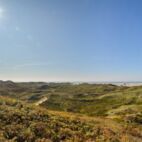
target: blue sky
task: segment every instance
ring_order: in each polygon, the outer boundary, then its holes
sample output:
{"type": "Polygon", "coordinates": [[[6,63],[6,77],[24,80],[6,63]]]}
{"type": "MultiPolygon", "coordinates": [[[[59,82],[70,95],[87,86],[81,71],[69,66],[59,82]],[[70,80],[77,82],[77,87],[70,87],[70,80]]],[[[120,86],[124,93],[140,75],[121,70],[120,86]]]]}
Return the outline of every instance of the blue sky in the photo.
{"type": "Polygon", "coordinates": [[[0,79],[6,80],[23,81],[142,81],[142,17],[141,0],[61,0],[0,0],[0,79]]]}

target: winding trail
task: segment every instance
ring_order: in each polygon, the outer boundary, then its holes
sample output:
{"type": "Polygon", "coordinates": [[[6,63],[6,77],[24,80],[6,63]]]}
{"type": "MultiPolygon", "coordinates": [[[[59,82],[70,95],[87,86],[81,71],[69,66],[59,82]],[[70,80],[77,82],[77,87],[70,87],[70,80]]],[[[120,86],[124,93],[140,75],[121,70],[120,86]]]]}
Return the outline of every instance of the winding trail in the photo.
{"type": "Polygon", "coordinates": [[[39,101],[34,104],[37,106],[38,106],[48,100],[48,99],[49,98],[45,97],[39,100],[39,101]]]}

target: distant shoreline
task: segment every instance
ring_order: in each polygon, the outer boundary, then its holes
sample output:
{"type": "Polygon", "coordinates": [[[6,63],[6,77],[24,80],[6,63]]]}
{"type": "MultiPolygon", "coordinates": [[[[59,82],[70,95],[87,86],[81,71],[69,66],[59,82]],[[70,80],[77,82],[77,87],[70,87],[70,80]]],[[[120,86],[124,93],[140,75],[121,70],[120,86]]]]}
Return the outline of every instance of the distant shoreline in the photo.
{"type": "Polygon", "coordinates": [[[86,84],[84,83],[91,84],[110,84],[120,86],[142,86],[142,82],[138,81],[127,81],[129,82],[123,81],[117,81],[119,82],[115,81],[117,82],[113,81],[115,82],[111,81],[46,81],[48,82],[44,81],[18,81],[4,80],[0,80],[0,82],[6,82],[13,83],[11,82],[16,83],[43,83],[47,84],[54,83],[64,83],[62,84],[67,83],[76,85],[81,84],[86,84]]]}

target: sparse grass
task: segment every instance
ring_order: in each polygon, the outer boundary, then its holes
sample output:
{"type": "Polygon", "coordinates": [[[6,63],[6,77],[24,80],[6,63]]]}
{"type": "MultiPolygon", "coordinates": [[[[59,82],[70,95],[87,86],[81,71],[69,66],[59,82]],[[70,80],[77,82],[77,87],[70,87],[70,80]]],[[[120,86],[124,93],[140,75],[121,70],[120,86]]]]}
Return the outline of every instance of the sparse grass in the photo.
{"type": "Polygon", "coordinates": [[[142,125],[142,86],[131,87],[117,86],[109,84],[108,85],[96,84],[83,84],[75,85],[68,83],[48,83],[50,84],[42,83],[16,83],[8,82],[3,84],[0,88],[0,142],[58,142],[62,141],[71,142],[135,142],[142,142],[142,125]],[[48,100],[39,107],[33,104],[44,97],[48,97],[48,100]]]}
{"type": "MultiPolygon", "coordinates": [[[[112,120],[106,118],[98,117],[89,117],[84,115],[64,112],[55,111],[51,111],[40,107],[36,107],[22,102],[18,102],[13,99],[2,97],[0,97],[1,101],[5,102],[5,104],[0,104],[0,141],[7,142],[45,142],[49,141],[54,142],[58,142],[62,141],[69,142],[108,142],[134,142],[133,139],[138,140],[142,135],[139,128],[132,130],[133,127],[124,126],[112,120]]],[[[139,141],[134,141],[137,142],[139,141]]]]}

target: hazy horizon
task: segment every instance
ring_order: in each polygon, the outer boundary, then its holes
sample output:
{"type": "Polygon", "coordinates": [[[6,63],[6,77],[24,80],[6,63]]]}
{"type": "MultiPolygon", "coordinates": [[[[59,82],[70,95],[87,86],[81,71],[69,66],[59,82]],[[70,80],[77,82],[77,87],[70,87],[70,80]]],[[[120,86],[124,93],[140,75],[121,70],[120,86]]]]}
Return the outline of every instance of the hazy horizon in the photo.
{"type": "Polygon", "coordinates": [[[142,32],[142,25],[141,15],[142,11],[141,7],[142,1],[126,0],[83,0],[40,0],[0,0],[0,80],[27,81],[39,81],[54,82],[52,81],[67,82],[77,81],[88,82],[142,82],[142,77],[141,72],[142,68],[141,64],[142,60],[142,42],[141,38],[142,32]]]}

